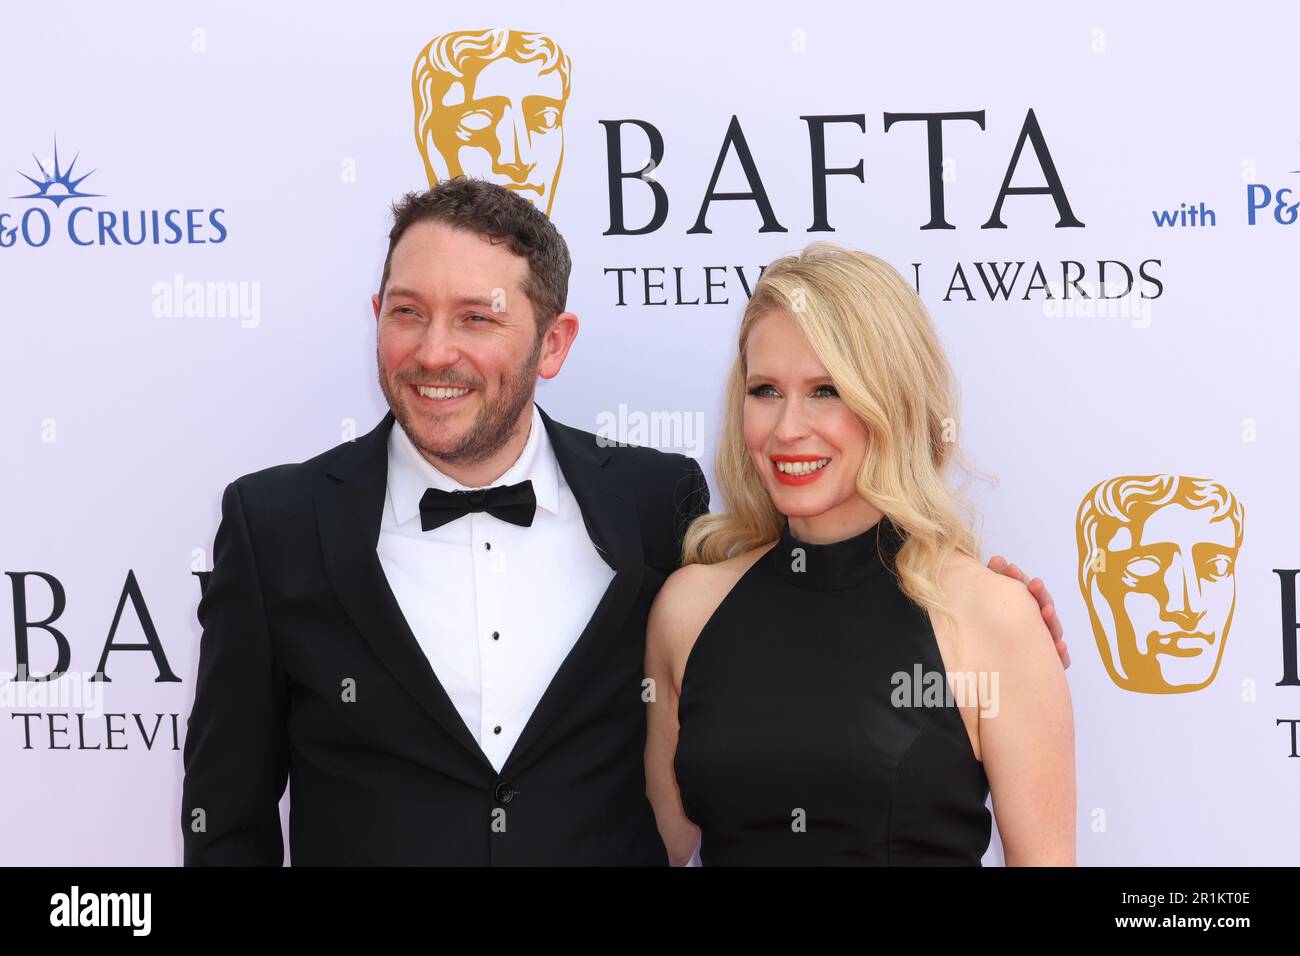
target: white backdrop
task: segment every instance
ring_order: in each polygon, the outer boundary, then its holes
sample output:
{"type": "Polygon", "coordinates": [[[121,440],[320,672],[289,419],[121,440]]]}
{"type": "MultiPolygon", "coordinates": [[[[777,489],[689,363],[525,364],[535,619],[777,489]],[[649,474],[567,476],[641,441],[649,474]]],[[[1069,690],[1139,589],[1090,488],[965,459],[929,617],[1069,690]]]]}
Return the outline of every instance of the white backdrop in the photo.
{"type": "MultiPolygon", "coordinates": [[[[998,484],[976,486],[985,555],[1003,552],[1049,582],[1066,625],[1077,732],[1081,864],[1288,864],[1300,858],[1295,812],[1300,770],[1292,737],[1300,690],[1284,681],[1283,579],[1273,569],[1300,569],[1294,474],[1300,341],[1293,277],[1300,226],[1286,223],[1300,183],[1300,116],[1289,46],[1300,31],[1294,4],[1086,3],[712,5],[671,1],[609,17],[587,4],[253,4],[144,4],[132,15],[90,3],[6,8],[0,54],[9,76],[0,151],[0,295],[4,526],[0,542],[0,670],[16,673],[25,641],[32,674],[47,674],[58,662],[59,638],[30,622],[56,616],[72,673],[95,672],[128,583],[141,600],[127,600],[113,639],[120,646],[156,640],[162,654],[120,648],[107,656],[103,699],[23,700],[30,683],[0,683],[0,814],[9,824],[0,859],[9,864],[178,864],[181,751],[198,655],[196,608],[226,482],[253,469],[306,458],[374,425],[386,410],[376,380],[370,295],[378,284],[392,199],[428,183],[413,131],[411,68],[427,42],[447,31],[500,27],[546,33],[572,58],[571,89],[563,110],[564,153],[552,214],[574,253],[570,303],[583,325],[563,374],[539,388],[539,403],[557,419],[591,430],[652,420],[693,430],[649,437],[712,462],[721,388],[748,282],[769,260],[821,238],[876,252],[918,282],[962,383],[961,443],[998,484]],[[1232,624],[1215,680],[1194,693],[1154,694],[1121,689],[1104,668],[1078,581],[1074,518],[1085,492],[1111,476],[1187,474],[1221,481],[1245,506],[1232,624]],[[612,235],[606,126],[634,118],[662,134],[664,155],[651,175],[669,198],[665,224],[647,235],[612,235]],[[1031,109],[1079,227],[1062,227],[1051,195],[1010,194],[1001,207],[1004,229],[985,229],[1031,109]],[[716,199],[707,211],[708,234],[691,234],[734,115],[782,232],[765,232],[756,202],[716,199]],[[1036,261],[1059,296],[1064,261],[1078,262],[1095,293],[1100,259],[1155,277],[1105,305],[1025,292],[1036,261]],[[948,229],[931,229],[926,124],[885,121],[885,113],[978,112],[984,120],[944,123],[942,180],[948,229]],[[826,127],[827,166],[865,169],[826,179],[829,232],[808,232],[814,217],[809,115],[861,117],[826,127]],[[979,269],[1005,262],[1026,262],[1009,301],[990,301],[979,269]],[[1154,213],[1206,205],[1215,225],[1158,226],[1154,213]],[[157,211],[160,241],[117,245],[123,221],[151,228],[157,211]],[[971,293],[949,288],[959,263],[971,293]]],[[[652,187],[637,178],[621,181],[629,227],[650,220],[652,187]]],[[[638,171],[652,154],[641,127],[624,125],[621,170],[638,171]]],[[[1027,143],[1011,179],[1014,187],[1044,184],[1040,155],[1027,143]]],[[[749,190],[734,143],[725,156],[717,192],[749,190]]],[[[71,689],[73,673],[42,690],[71,689]]]]}

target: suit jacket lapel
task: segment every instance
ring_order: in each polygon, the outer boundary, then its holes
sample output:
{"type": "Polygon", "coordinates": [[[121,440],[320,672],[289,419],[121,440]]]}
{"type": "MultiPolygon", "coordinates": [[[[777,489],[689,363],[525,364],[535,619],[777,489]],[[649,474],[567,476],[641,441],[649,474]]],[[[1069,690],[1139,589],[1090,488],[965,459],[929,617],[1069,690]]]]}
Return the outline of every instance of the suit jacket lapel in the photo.
{"type": "MultiPolygon", "coordinates": [[[[390,673],[424,710],[491,773],[495,771],[448,696],[410,628],[391,589],[376,550],[387,486],[387,441],[395,418],[390,411],[376,428],[356,441],[327,472],[316,493],[315,503],[326,574],[343,607],[390,673]]],[[[594,646],[619,629],[638,596],[645,571],[636,503],[631,489],[604,470],[610,455],[587,435],[556,424],[544,411],[540,412],[562,473],[578,504],[590,539],[615,574],[583,631],[553,677],[503,767],[502,776],[512,771],[565,709],[594,646]]]]}
{"type": "Polygon", "coordinates": [[[377,427],[357,441],[330,469],[318,487],[315,502],[323,557],[329,583],[354,623],[399,684],[418,701],[422,708],[491,772],[496,773],[448,696],[410,628],[391,589],[376,550],[387,486],[387,440],[395,419],[390,411],[377,427]]]}
{"type": "Polygon", "coordinates": [[[502,774],[511,772],[562,712],[581,685],[577,680],[593,648],[618,630],[631,609],[640,590],[645,569],[635,497],[631,489],[605,469],[610,453],[597,445],[591,436],[558,424],[539,409],[562,473],[578,504],[590,539],[615,574],[588,622],[537,705],[503,767],[502,774]]]}

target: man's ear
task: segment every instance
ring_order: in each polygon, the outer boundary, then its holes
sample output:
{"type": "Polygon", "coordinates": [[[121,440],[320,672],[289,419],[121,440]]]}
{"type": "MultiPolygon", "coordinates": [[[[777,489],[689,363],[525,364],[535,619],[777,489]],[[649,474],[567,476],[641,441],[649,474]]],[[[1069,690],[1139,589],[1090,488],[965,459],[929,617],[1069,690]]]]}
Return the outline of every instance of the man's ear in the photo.
{"type": "Polygon", "coordinates": [[[381,300],[379,294],[372,294],[372,306],[376,321],[378,321],[380,312],[381,300]]]}
{"type": "Polygon", "coordinates": [[[538,375],[544,379],[551,379],[558,374],[578,333],[579,321],[575,313],[565,312],[558,315],[544,334],[539,358],[538,375]]]}

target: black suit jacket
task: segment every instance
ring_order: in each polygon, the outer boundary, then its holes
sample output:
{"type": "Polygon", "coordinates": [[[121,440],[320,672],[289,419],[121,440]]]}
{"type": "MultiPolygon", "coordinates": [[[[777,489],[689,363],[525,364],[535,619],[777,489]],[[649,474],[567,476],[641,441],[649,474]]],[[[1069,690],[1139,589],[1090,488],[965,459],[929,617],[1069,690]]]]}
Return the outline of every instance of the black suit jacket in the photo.
{"type": "Polygon", "coordinates": [[[282,864],[283,852],[278,806],[287,779],[290,787],[290,844],[292,864],[665,864],[666,857],[645,792],[643,761],[646,717],[642,698],[644,630],[650,602],[679,561],[681,535],[691,519],[707,510],[708,490],[698,464],[688,457],[634,447],[602,447],[596,436],[542,417],[562,471],[580,507],[590,537],[615,573],[595,612],[543,695],[499,774],[487,760],[448,697],[400,611],[376,552],[387,479],[387,440],[395,419],[390,412],[372,432],[302,463],[278,466],[241,477],[225,488],[211,574],[197,611],[203,629],[195,697],[184,746],[182,824],[185,864],[282,864]]]}

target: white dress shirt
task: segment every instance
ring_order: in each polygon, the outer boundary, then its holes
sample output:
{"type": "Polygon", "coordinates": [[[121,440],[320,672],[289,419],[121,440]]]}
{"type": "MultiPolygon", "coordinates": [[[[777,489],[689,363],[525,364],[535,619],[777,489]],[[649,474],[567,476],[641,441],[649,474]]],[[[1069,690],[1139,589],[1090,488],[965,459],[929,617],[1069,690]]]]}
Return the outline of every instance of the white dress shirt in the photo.
{"type": "Polygon", "coordinates": [[[587,623],[614,576],[588,536],[578,504],[562,475],[539,411],[534,404],[529,436],[521,456],[492,486],[531,480],[538,505],[531,527],[520,527],[483,512],[470,513],[427,532],[422,531],[418,504],[428,487],[464,491],[468,488],[441,473],[421,455],[397,421],[389,435],[387,493],[377,548],[382,567],[407,622],[460,716],[494,768],[500,771],[535,707],[587,623]]]}

